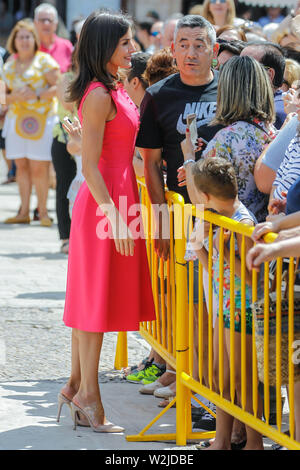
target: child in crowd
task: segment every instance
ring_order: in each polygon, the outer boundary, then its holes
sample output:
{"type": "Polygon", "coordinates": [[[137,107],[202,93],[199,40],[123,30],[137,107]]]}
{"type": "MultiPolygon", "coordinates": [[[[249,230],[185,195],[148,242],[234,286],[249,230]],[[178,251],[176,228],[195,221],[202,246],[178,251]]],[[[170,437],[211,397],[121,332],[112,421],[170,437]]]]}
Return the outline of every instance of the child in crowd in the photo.
{"type": "MultiPolygon", "coordinates": [[[[190,197],[193,204],[202,204],[205,209],[211,209],[222,215],[251,226],[256,223],[255,216],[238,200],[238,190],[237,181],[234,169],[231,163],[221,158],[211,158],[195,162],[195,157],[188,129],[186,139],[182,144],[185,161],[186,181],[190,197]]],[[[241,276],[242,236],[235,234],[235,284],[234,288],[235,308],[235,355],[234,359],[236,396],[239,403],[241,399],[241,317],[242,313],[241,298],[241,276]]],[[[224,269],[223,292],[224,344],[224,378],[223,397],[230,400],[230,375],[229,371],[230,349],[230,255],[229,243],[230,234],[224,230],[224,269]]],[[[251,272],[246,269],[246,376],[247,392],[245,409],[252,414],[252,328],[251,299],[251,272]]],[[[216,438],[208,449],[230,449],[233,423],[233,417],[217,407],[216,438]]],[[[219,297],[219,243],[220,229],[218,229],[214,237],[213,282],[214,293],[219,297]]],[[[219,388],[218,340],[219,336],[219,323],[217,319],[214,330],[214,376],[215,388],[219,388]]],[[[247,442],[246,449],[263,449],[262,436],[254,430],[246,426],[247,442]]],[[[204,267],[208,271],[208,250],[201,243],[194,252],[204,267]]],[[[253,243],[250,238],[245,238],[245,255],[253,243]]]]}

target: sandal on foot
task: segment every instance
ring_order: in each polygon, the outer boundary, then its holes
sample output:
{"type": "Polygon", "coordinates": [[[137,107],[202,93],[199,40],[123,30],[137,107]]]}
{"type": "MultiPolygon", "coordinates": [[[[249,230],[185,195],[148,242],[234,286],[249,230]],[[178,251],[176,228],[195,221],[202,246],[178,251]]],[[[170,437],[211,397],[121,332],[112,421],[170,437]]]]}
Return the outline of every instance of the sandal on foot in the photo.
{"type": "Polygon", "coordinates": [[[30,216],[28,216],[22,217],[18,215],[7,219],[3,222],[6,224],[30,224],[30,216]]]}
{"type": "Polygon", "coordinates": [[[66,254],[70,253],[69,252],[69,240],[67,240],[63,242],[61,246],[60,252],[66,254]]]}
{"type": "MultiPolygon", "coordinates": [[[[68,405],[70,408],[72,414],[72,409],[71,405],[72,401],[60,392],[58,395],[58,409],[57,422],[61,421],[60,420],[61,411],[64,404],[68,405]]],[[[84,421],[80,419],[78,419],[77,422],[78,426],[84,427],[88,427],[90,426],[88,422],[89,421],[84,421]]]]}
{"type": "Polygon", "coordinates": [[[94,432],[101,433],[120,433],[124,431],[125,429],[110,422],[108,422],[102,425],[95,426],[92,421],[91,415],[93,411],[91,407],[89,406],[82,408],[76,405],[72,401],[71,405],[74,424],[74,428],[72,429],[76,430],[76,429],[79,419],[80,414],[83,414],[88,421],[90,426],[94,432]]]}
{"type": "Polygon", "coordinates": [[[53,223],[53,219],[47,216],[40,219],[40,225],[44,227],[51,227],[53,223]]]}
{"type": "MultiPolygon", "coordinates": [[[[165,399],[161,401],[158,405],[158,407],[163,408],[167,407],[175,397],[170,397],[167,399],[165,399]]],[[[170,407],[172,408],[176,408],[176,402],[174,402],[174,404],[170,407]]]]}

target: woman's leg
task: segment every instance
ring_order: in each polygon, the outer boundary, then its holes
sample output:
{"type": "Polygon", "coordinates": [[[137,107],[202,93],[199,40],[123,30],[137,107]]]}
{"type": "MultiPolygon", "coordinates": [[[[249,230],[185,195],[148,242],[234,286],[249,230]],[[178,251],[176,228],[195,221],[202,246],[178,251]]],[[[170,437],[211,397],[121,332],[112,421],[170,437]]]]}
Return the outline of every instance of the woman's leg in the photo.
{"type": "Polygon", "coordinates": [[[38,204],[40,220],[48,216],[47,208],[47,204],[49,185],[49,169],[50,161],[40,161],[30,160],[30,169],[32,182],[35,188],[38,204]]]}
{"type": "Polygon", "coordinates": [[[93,424],[96,426],[105,424],[105,416],[100,394],[98,378],[99,363],[104,334],[77,330],[78,346],[80,367],[81,379],[79,390],[73,398],[73,402],[81,408],[89,407],[88,411],[93,424]]]}
{"type": "Polygon", "coordinates": [[[30,204],[30,199],[32,187],[30,171],[30,164],[28,158],[20,158],[15,160],[16,168],[16,180],[18,184],[19,191],[21,200],[21,208],[19,213],[17,217],[22,218],[29,216],[30,204]]]}
{"type": "Polygon", "coordinates": [[[71,374],[67,384],[63,387],[61,391],[68,399],[72,400],[74,395],[78,392],[80,386],[81,378],[80,358],[79,355],[79,344],[77,330],[72,328],[72,335],[71,358],[71,374]]]}

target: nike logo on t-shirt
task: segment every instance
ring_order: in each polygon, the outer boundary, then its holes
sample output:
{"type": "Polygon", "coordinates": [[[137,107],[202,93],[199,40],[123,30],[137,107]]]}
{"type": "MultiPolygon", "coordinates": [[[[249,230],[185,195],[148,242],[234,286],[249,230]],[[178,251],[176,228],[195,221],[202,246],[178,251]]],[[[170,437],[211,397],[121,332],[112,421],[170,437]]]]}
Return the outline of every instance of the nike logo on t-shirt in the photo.
{"type": "Polygon", "coordinates": [[[188,114],[196,114],[196,122],[198,128],[210,122],[214,116],[216,111],[216,102],[194,102],[192,103],[186,103],[184,112],[179,116],[176,128],[179,133],[184,135],[186,132],[186,127],[187,123],[186,121],[188,114]]]}

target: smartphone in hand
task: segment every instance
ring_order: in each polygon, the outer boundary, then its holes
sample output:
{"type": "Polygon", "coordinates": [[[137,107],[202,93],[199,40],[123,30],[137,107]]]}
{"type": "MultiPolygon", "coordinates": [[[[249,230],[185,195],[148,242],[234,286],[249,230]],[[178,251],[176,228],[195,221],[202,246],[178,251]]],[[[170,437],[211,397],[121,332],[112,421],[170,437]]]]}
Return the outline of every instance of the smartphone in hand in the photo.
{"type": "Polygon", "coordinates": [[[196,120],[196,114],[188,114],[187,117],[187,126],[189,129],[192,142],[195,150],[197,149],[198,145],[198,136],[196,120]]]}

